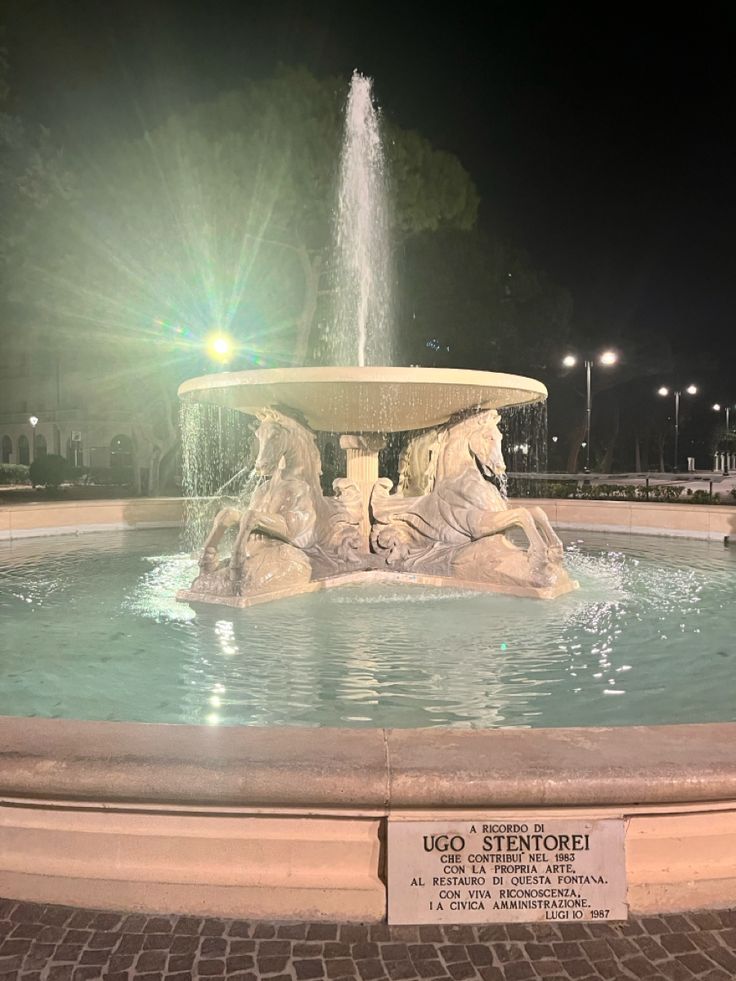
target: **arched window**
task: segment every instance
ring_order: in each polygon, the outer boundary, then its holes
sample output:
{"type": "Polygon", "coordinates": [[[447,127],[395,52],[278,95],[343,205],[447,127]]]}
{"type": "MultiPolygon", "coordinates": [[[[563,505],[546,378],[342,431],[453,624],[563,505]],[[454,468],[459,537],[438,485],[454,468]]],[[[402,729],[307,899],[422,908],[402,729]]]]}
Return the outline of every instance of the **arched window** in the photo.
{"type": "Polygon", "coordinates": [[[34,459],[47,455],[47,444],[45,436],[42,434],[36,434],[34,441],[34,459]]]}
{"type": "Polygon", "coordinates": [[[25,465],[29,465],[30,461],[30,451],[28,438],[24,435],[21,435],[18,439],[18,463],[25,465]]]}
{"type": "Polygon", "coordinates": [[[10,463],[12,454],[13,447],[12,440],[9,436],[5,435],[2,439],[2,444],[1,453],[2,463],[10,463]]]}
{"type": "Polygon", "coordinates": [[[132,466],[133,443],[130,437],[123,434],[118,434],[112,439],[110,445],[110,463],[111,467],[127,467],[132,466]]]}

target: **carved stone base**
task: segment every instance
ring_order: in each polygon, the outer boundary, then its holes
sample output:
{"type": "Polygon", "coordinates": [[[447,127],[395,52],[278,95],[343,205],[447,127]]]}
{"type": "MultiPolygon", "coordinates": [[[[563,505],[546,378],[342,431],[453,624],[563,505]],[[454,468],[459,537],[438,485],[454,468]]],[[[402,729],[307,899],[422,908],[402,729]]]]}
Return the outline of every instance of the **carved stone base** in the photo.
{"type": "Polygon", "coordinates": [[[553,599],[579,587],[578,582],[566,577],[552,586],[540,587],[502,583],[493,584],[455,578],[415,573],[404,573],[381,570],[371,570],[348,573],[291,587],[256,593],[246,596],[228,596],[183,590],[177,591],[176,600],[194,605],[200,604],[213,604],[235,608],[245,608],[290,597],[346,586],[385,584],[430,586],[446,589],[466,589],[472,591],[541,599],[553,599]]]}

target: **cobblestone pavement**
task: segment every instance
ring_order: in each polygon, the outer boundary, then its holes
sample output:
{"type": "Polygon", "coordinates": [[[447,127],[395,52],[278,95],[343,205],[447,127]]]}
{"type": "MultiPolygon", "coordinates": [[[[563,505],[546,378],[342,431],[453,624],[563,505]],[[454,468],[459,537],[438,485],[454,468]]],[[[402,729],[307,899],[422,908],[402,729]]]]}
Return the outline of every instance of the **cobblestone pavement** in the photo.
{"type": "Polygon", "coordinates": [[[134,978],[152,981],[187,981],[191,978],[284,981],[348,981],[410,981],[414,979],[505,981],[586,981],[632,979],[677,981],[695,978],[711,981],[733,981],[736,977],[736,910],[638,918],[619,924],[588,924],[397,927],[319,923],[269,923],[176,916],[112,913],[0,900],[0,981],[127,981],[134,978]]]}

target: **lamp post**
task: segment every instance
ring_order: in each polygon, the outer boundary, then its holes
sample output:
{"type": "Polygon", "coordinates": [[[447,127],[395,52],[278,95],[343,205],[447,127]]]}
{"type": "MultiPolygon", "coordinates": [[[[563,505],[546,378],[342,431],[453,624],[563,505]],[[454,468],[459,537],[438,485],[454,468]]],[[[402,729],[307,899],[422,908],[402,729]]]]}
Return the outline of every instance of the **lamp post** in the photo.
{"type": "MultiPolygon", "coordinates": [[[[592,359],[585,359],[584,364],[586,371],[586,430],[585,441],[581,444],[586,450],[586,463],[584,473],[590,473],[591,418],[592,414],[592,368],[594,363],[592,359]]],[[[605,350],[598,358],[598,363],[603,366],[611,366],[616,364],[618,360],[618,354],[611,350],[605,350]]],[[[563,359],[563,366],[569,368],[574,367],[579,359],[573,354],[568,354],[563,359]]]]}
{"type": "MultiPolygon", "coordinates": [[[[726,450],[723,456],[724,465],[723,470],[723,476],[729,476],[728,458],[729,459],[728,439],[730,432],[730,405],[724,405],[725,413],[726,435],[727,439],[726,450]]],[[[720,412],[721,408],[720,403],[715,403],[712,407],[714,411],[720,412]]]]}
{"type": "Polygon", "coordinates": [[[32,434],[30,454],[30,461],[34,463],[35,457],[35,433],[36,427],[39,421],[38,417],[34,415],[29,417],[29,422],[32,428],[32,434]]]}
{"type": "Polygon", "coordinates": [[[218,332],[210,335],[205,339],[205,344],[206,352],[210,359],[225,364],[232,360],[236,352],[236,345],[232,338],[228,335],[222,332],[218,332]]]}
{"type": "MultiPolygon", "coordinates": [[[[680,404],[681,390],[674,390],[675,408],[675,415],[674,419],[675,433],[674,446],[673,469],[673,473],[678,472],[678,457],[679,435],[679,408],[680,404]]],[[[670,390],[665,385],[658,389],[658,395],[665,397],[670,394],[670,390]]],[[[698,390],[694,384],[690,384],[685,390],[687,394],[693,395],[697,394],[698,390]]]]}

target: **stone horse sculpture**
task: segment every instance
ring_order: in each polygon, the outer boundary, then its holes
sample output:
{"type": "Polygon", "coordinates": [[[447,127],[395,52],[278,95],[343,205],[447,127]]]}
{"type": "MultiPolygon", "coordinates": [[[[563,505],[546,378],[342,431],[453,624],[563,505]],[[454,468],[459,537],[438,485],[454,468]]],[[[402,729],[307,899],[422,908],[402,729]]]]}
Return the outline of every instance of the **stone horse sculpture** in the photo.
{"type": "Polygon", "coordinates": [[[391,494],[392,484],[386,477],[376,481],[371,498],[372,519],[371,547],[394,570],[486,583],[521,592],[528,586],[556,592],[574,588],[562,566],[563,547],[541,508],[512,507],[504,496],[505,469],[498,411],[488,410],[455,419],[412,440],[402,457],[398,493],[391,494]],[[526,551],[513,545],[502,533],[514,527],[522,529],[529,543],[526,551]]]}
{"type": "Polygon", "coordinates": [[[313,432],[294,419],[274,409],[265,409],[257,415],[260,423],[256,431],[259,448],[254,470],[265,479],[254,492],[247,510],[228,507],[218,513],[204,545],[199,574],[190,591],[221,596],[243,596],[260,592],[298,588],[312,580],[365,567],[360,551],[361,496],[357,487],[344,477],[333,482],[335,497],[325,499],[320,486],[320,458],[313,432]],[[237,525],[238,529],[229,561],[220,559],[218,548],[226,530],[237,525]]]}

